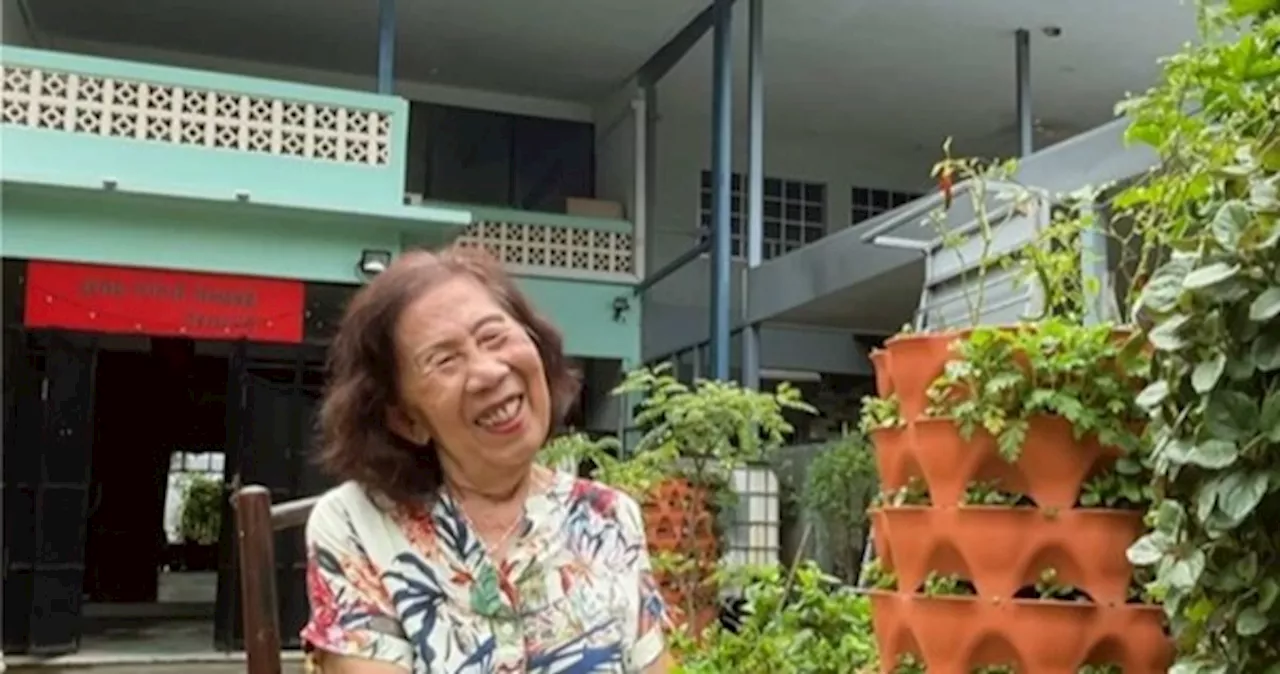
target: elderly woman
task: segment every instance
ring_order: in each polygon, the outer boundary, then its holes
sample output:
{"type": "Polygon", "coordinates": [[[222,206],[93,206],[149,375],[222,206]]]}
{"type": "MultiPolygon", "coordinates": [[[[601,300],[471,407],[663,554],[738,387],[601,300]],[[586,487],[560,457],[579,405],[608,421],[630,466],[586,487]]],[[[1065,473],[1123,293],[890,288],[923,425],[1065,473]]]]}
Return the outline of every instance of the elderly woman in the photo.
{"type": "Polygon", "coordinates": [[[578,383],[563,354],[561,337],[489,257],[455,248],[438,253],[408,252],[354,297],[331,348],[331,383],[320,412],[323,467],[345,482],[322,497],[308,523],[310,621],[302,633],[313,663],[325,674],[666,673],[670,667],[663,640],[664,607],[651,575],[639,506],[631,498],[608,487],[538,466],[533,459],[578,392],[578,383]]]}

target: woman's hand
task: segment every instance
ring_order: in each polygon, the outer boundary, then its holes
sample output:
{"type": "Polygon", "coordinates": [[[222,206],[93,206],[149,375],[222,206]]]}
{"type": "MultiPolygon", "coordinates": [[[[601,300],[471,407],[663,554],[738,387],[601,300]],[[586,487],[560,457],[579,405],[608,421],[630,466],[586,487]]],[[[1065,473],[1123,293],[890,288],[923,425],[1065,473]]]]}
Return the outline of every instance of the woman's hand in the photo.
{"type": "MultiPolygon", "coordinates": [[[[366,659],[349,657],[332,654],[318,654],[315,669],[311,670],[312,674],[408,674],[408,670],[393,664],[366,659]]],[[[660,674],[665,673],[667,670],[660,670],[660,674]]]]}
{"type": "Polygon", "coordinates": [[[676,663],[670,652],[664,651],[653,664],[646,668],[642,674],[670,674],[676,670],[676,663]]]}

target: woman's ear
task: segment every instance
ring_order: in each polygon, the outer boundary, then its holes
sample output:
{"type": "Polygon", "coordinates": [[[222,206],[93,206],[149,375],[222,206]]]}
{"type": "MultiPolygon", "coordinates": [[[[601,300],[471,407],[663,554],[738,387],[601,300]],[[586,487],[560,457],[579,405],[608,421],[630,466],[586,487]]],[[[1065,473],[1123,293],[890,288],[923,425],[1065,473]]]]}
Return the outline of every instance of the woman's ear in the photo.
{"type": "Polygon", "coordinates": [[[397,405],[388,407],[386,421],[389,429],[404,440],[412,444],[421,446],[429,443],[431,439],[431,433],[427,427],[412,420],[401,407],[397,405]]]}

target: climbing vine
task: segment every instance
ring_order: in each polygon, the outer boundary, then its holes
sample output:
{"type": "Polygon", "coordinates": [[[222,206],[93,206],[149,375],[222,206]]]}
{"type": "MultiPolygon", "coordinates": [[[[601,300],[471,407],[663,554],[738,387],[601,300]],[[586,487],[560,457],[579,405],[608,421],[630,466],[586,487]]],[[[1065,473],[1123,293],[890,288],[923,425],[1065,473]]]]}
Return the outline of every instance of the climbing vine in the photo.
{"type": "Polygon", "coordinates": [[[1131,221],[1144,240],[1139,277],[1150,275],[1137,298],[1135,312],[1154,348],[1153,381],[1137,398],[1151,416],[1148,431],[1156,502],[1148,519],[1154,529],[1128,551],[1133,563],[1154,569],[1153,594],[1163,601],[1178,648],[1177,674],[1280,674],[1280,285],[1280,54],[1280,0],[1202,0],[1199,9],[1203,40],[1166,61],[1161,84],[1122,105],[1133,121],[1128,136],[1159,150],[1161,168],[1118,194],[1113,205],[1119,217],[1131,221]]]}

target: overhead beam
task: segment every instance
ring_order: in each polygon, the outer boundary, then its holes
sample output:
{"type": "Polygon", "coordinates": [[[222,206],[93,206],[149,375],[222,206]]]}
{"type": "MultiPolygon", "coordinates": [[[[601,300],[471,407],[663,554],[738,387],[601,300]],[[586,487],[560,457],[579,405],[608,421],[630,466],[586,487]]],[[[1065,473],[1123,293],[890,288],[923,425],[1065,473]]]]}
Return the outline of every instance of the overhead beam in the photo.
{"type": "MultiPolygon", "coordinates": [[[[714,2],[697,15],[683,28],[665,44],[661,47],[636,71],[635,78],[639,86],[646,87],[654,85],[670,71],[715,24],[715,2],[714,2]]],[[[731,5],[735,0],[729,0],[731,5]]]]}

